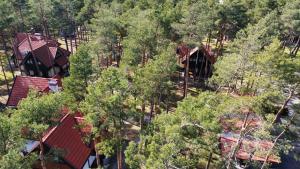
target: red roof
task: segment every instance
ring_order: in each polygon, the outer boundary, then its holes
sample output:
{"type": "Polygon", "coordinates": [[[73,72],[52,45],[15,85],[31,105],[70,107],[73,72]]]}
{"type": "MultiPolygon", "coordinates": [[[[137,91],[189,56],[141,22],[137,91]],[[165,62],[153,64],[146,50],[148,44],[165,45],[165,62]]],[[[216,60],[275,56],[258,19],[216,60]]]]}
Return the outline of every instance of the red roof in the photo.
{"type": "Polygon", "coordinates": [[[63,156],[64,160],[75,168],[77,169],[81,169],[90,155],[91,151],[84,143],[82,140],[80,132],[76,127],[76,122],[73,115],[69,114],[67,114],[61,119],[60,124],[50,130],[43,138],[43,143],[49,146],[49,147],[63,149],[65,154],[63,156]]]}
{"type": "MultiPolygon", "coordinates": [[[[71,167],[69,167],[69,166],[65,164],[61,164],[50,161],[46,161],[46,168],[49,169],[71,169],[71,167]]],[[[35,169],[43,169],[40,162],[35,162],[37,163],[33,164],[32,168],[35,169]]]]}
{"type": "MultiPolygon", "coordinates": [[[[58,63],[61,66],[62,63],[65,64],[68,62],[68,57],[71,53],[60,47],[59,48],[60,44],[56,41],[51,39],[47,39],[43,36],[37,35],[28,34],[30,41],[32,49],[32,51],[35,57],[46,66],[49,67],[53,66],[56,61],[57,51],[61,51],[62,56],[64,59],[58,63]]],[[[17,59],[22,61],[25,57],[27,52],[31,51],[30,45],[28,41],[27,36],[25,33],[18,33],[16,36],[14,43],[14,52],[17,59]]]]}
{"type": "MultiPolygon", "coordinates": [[[[237,151],[236,156],[239,159],[246,160],[250,160],[248,159],[252,158],[252,160],[259,161],[264,161],[266,155],[269,150],[273,145],[273,143],[269,141],[251,141],[244,139],[242,142],[240,149],[237,151]],[[256,153],[254,152],[254,155],[251,157],[249,153],[255,150],[256,149],[263,152],[258,152],[256,153]]],[[[225,137],[221,136],[220,139],[222,155],[229,155],[232,150],[232,146],[236,144],[237,140],[236,138],[230,137],[225,137]]],[[[275,156],[276,155],[271,155],[268,160],[268,162],[277,163],[281,162],[280,161],[279,157],[275,156]]]]}
{"type": "Polygon", "coordinates": [[[83,135],[88,135],[92,133],[92,126],[91,124],[87,124],[86,119],[85,121],[84,117],[80,116],[76,116],[75,118],[76,122],[80,128],[80,132],[81,131],[83,135]]]}
{"type": "Polygon", "coordinates": [[[43,78],[39,77],[21,76],[16,76],[12,89],[7,102],[7,106],[12,106],[16,107],[20,101],[21,100],[24,98],[26,98],[30,89],[32,89],[36,90],[40,92],[48,92],[49,90],[49,80],[53,79],[58,80],[58,84],[61,88],[61,82],[59,79],[53,78],[43,78]]]}

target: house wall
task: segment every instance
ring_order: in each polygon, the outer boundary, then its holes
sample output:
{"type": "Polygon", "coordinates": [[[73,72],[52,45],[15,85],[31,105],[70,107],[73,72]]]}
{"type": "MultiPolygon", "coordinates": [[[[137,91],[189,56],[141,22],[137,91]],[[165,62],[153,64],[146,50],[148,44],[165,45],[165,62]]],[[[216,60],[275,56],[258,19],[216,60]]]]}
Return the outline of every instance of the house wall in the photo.
{"type": "Polygon", "coordinates": [[[206,79],[212,76],[212,66],[211,62],[207,59],[203,52],[199,51],[191,55],[189,62],[190,72],[192,72],[194,77],[198,78],[199,79],[206,79]]]}

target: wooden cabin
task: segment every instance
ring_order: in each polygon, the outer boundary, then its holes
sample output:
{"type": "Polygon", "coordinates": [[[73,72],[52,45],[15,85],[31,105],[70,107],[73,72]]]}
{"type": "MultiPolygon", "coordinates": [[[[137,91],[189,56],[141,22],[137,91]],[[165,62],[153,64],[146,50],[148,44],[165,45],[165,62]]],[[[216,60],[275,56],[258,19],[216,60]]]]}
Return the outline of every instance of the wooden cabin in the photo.
{"type": "Polygon", "coordinates": [[[18,33],[14,41],[14,54],[12,58],[16,67],[19,67],[22,75],[31,76],[47,77],[52,77],[56,75],[63,76],[61,77],[68,75],[69,71],[69,62],[68,58],[70,54],[70,52],[60,47],[60,43],[54,40],[45,38],[45,37],[39,34],[34,34],[18,33]]]}
{"type": "Polygon", "coordinates": [[[198,47],[191,49],[184,45],[180,45],[177,49],[176,53],[179,55],[178,60],[179,66],[181,67],[181,71],[184,71],[186,66],[187,57],[189,56],[189,74],[193,76],[194,79],[200,80],[204,80],[212,76],[212,69],[213,65],[216,61],[216,60],[212,52],[210,52],[210,48],[205,48],[204,46],[198,47]]]}

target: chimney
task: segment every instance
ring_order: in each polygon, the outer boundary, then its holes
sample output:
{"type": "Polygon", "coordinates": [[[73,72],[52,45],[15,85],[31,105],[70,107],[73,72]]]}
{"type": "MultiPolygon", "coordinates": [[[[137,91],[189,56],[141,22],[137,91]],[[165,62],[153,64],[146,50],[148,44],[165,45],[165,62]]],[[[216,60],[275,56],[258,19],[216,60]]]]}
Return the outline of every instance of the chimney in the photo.
{"type": "Polygon", "coordinates": [[[53,92],[58,92],[59,90],[58,83],[56,79],[51,79],[48,81],[49,89],[53,92]]]}

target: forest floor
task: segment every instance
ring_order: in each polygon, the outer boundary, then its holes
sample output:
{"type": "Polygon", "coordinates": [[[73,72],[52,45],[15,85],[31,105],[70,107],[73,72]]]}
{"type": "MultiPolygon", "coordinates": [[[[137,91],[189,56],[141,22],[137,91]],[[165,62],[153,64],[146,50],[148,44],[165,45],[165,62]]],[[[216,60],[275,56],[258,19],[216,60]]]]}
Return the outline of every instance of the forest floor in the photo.
{"type": "MultiPolygon", "coordinates": [[[[2,68],[2,66],[0,66],[0,108],[4,105],[6,104],[8,98],[8,94],[9,94],[7,87],[10,90],[13,83],[13,78],[12,74],[9,70],[7,62],[7,61],[3,56],[5,55],[0,55],[0,62],[1,60],[3,64],[5,64],[4,70],[5,74],[5,77],[2,68]],[[5,79],[6,76],[7,82],[5,79]],[[7,85],[8,82],[8,87],[7,85]]],[[[4,52],[0,51],[0,54],[4,52]]]]}

